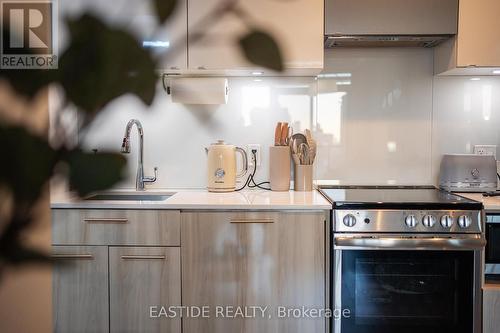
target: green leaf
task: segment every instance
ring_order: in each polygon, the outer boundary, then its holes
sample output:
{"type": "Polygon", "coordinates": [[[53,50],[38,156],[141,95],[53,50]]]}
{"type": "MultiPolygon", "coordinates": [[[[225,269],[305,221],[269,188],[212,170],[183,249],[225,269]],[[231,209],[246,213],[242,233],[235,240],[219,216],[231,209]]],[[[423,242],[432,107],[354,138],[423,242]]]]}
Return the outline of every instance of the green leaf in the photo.
{"type": "Polygon", "coordinates": [[[104,190],[110,188],[118,182],[124,179],[124,171],[126,164],[126,159],[122,154],[106,152],[100,153],[86,153],[80,150],[73,150],[67,154],[65,159],[69,166],[69,175],[70,187],[78,192],[79,196],[84,196],[96,191],[104,190]]]}
{"type": "Polygon", "coordinates": [[[54,168],[57,162],[57,153],[49,145],[45,139],[29,133],[25,128],[19,127],[6,127],[0,126],[0,141],[2,144],[2,161],[0,164],[0,183],[6,184],[13,192],[16,200],[31,202],[38,198],[43,188],[48,182],[53,173],[54,168]]]}
{"type": "Polygon", "coordinates": [[[138,41],[129,33],[106,25],[96,17],[86,14],[78,19],[69,21],[68,25],[71,37],[70,45],[61,57],[59,63],[61,83],[66,92],[67,97],[77,106],[90,114],[94,114],[116,98],[129,93],[136,95],[147,105],[151,105],[155,95],[157,76],[155,72],[156,65],[150,53],[139,45],[138,41]]]}
{"type": "Polygon", "coordinates": [[[281,51],[276,41],[267,33],[262,31],[254,30],[242,37],[239,42],[245,56],[249,61],[259,66],[277,71],[283,71],[283,63],[281,51]]]}
{"type": "Polygon", "coordinates": [[[176,8],[178,1],[176,0],[153,0],[154,7],[157,15],[159,19],[162,24],[170,17],[176,8]]]}

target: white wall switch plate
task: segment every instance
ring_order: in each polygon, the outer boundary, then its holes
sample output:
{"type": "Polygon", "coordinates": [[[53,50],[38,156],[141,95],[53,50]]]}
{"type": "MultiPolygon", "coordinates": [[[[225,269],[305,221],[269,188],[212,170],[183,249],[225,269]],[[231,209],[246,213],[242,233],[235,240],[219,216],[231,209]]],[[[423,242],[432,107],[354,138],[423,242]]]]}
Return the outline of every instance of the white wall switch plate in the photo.
{"type": "Polygon", "coordinates": [[[256,150],[256,165],[257,167],[261,165],[261,145],[259,144],[248,144],[247,147],[247,154],[249,165],[249,166],[253,166],[253,155],[252,150],[256,150]]]}
{"type": "Polygon", "coordinates": [[[474,146],[473,150],[474,154],[483,155],[493,155],[496,160],[497,145],[474,145],[474,146]]]}

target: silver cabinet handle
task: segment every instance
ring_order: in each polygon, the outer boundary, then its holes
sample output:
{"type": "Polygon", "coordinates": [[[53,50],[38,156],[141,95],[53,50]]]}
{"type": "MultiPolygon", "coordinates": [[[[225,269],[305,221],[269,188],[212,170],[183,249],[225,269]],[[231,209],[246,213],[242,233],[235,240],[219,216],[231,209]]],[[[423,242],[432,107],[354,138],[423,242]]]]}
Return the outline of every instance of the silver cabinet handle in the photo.
{"type": "Polygon", "coordinates": [[[274,221],[272,218],[268,218],[250,219],[244,219],[232,218],[231,220],[230,218],[230,223],[274,223],[274,221]]]}
{"type": "Polygon", "coordinates": [[[51,258],[57,260],[92,260],[94,259],[93,255],[89,254],[55,254],[51,255],[51,258]]]}
{"type": "Polygon", "coordinates": [[[127,223],[129,219],[125,218],[86,218],[85,217],[84,222],[89,223],[127,223]]]}
{"type": "Polygon", "coordinates": [[[120,259],[127,260],[165,260],[167,256],[163,255],[124,255],[120,257],[122,258],[120,259]]]}
{"type": "Polygon", "coordinates": [[[335,247],[341,249],[377,249],[412,250],[416,249],[429,250],[479,250],[485,247],[486,241],[483,239],[478,237],[470,238],[455,238],[433,237],[412,238],[398,237],[336,237],[334,240],[335,247]]]}

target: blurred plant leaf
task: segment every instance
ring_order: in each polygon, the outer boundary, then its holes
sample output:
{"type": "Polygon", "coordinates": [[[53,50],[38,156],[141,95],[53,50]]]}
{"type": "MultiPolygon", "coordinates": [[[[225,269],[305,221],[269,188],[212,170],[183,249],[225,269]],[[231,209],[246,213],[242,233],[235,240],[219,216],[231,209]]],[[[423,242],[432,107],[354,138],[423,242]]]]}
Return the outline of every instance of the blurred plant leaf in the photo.
{"type": "Polygon", "coordinates": [[[242,37],[239,41],[239,43],[242,48],[244,54],[249,61],[260,66],[277,71],[283,71],[283,61],[280,49],[276,42],[268,33],[258,30],[254,30],[242,37]]]}
{"type": "Polygon", "coordinates": [[[71,41],[68,48],[61,57],[59,63],[61,83],[69,100],[85,111],[92,114],[96,113],[115,98],[128,93],[136,94],[145,104],[150,105],[155,97],[157,76],[155,72],[156,65],[149,52],[141,47],[133,36],[124,31],[110,27],[91,15],[86,14],[78,19],[68,21],[68,25],[71,36],[71,41]]]}
{"type": "MultiPolygon", "coordinates": [[[[14,90],[18,93],[26,97],[31,98],[35,96],[37,92],[45,87],[49,84],[57,79],[57,70],[27,69],[2,69],[0,72],[0,79],[4,79],[8,81],[14,90]]],[[[4,36],[8,36],[10,34],[8,26],[2,26],[4,36]]],[[[21,51],[25,54],[32,53],[31,49],[26,48],[21,51]]]]}
{"type": "Polygon", "coordinates": [[[69,175],[70,187],[76,190],[80,196],[84,196],[96,191],[104,190],[110,188],[118,182],[124,179],[124,169],[126,165],[126,159],[122,154],[106,152],[100,153],[86,153],[80,150],[74,150],[69,152],[65,158],[69,166],[69,175]]]}
{"type": "Polygon", "coordinates": [[[13,192],[16,200],[28,202],[32,202],[38,198],[44,185],[48,182],[53,172],[57,159],[57,154],[44,139],[28,132],[25,128],[19,127],[8,127],[0,126],[0,141],[3,147],[2,154],[2,161],[0,164],[0,183],[6,184],[13,192]]]}
{"type": "Polygon", "coordinates": [[[36,249],[25,247],[17,242],[8,243],[10,242],[1,242],[0,249],[1,257],[13,264],[40,263],[51,263],[52,261],[51,257],[44,253],[36,249]]]}
{"type": "Polygon", "coordinates": [[[31,99],[33,97],[42,89],[57,79],[57,70],[25,69],[27,70],[19,69],[2,69],[0,72],[0,79],[4,79],[8,81],[12,87],[17,93],[25,96],[31,99]]]}
{"type": "Polygon", "coordinates": [[[161,24],[163,24],[172,14],[176,8],[178,1],[176,0],[153,0],[155,10],[161,24]]]}

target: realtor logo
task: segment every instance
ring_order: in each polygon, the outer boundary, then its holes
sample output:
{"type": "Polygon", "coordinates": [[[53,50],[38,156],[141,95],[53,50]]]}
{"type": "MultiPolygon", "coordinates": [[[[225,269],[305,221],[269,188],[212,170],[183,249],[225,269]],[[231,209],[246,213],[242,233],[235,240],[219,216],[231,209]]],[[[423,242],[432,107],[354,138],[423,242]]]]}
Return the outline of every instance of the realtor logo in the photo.
{"type": "Polygon", "coordinates": [[[57,56],[53,53],[56,49],[54,34],[56,21],[55,10],[56,4],[52,1],[1,1],[2,34],[0,68],[5,69],[52,69],[57,68],[57,56]]]}

